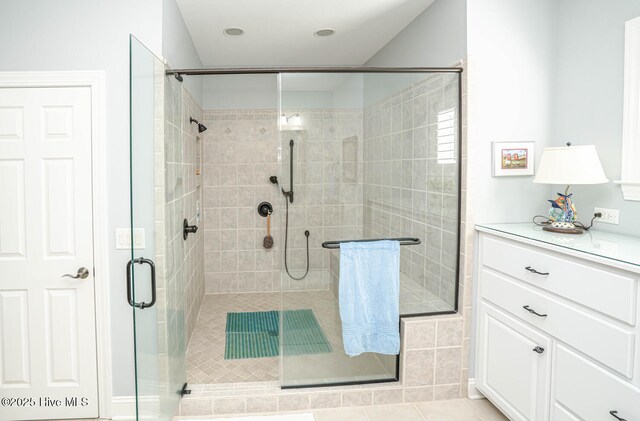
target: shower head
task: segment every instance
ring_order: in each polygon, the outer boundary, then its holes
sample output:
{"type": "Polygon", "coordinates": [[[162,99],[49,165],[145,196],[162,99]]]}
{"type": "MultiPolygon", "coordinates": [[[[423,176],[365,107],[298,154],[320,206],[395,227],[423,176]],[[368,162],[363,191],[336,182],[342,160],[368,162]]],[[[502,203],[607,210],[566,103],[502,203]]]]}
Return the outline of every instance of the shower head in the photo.
{"type": "Polygon", "coordinates": [[[190,118],[190,123],[196,123],[198,127],[198,132],[201,133],[208,129],[207,128],[204,124],[203,124],[199,122],[195,119],[191,117],[190,118]]]}

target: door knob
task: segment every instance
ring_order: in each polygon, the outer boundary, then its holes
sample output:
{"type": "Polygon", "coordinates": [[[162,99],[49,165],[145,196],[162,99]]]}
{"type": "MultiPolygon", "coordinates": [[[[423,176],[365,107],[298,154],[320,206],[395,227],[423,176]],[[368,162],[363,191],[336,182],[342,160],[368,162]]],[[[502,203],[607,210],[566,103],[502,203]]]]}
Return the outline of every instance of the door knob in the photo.
{"type": "Polygon", "coordinates": [[[89,270],[85,267],[80,267],[78,270],[76,275],[66,274],[61,276],[64,277],[69,277],[75,279],[84,279],[88,277],[89,275],[89,270]]]}

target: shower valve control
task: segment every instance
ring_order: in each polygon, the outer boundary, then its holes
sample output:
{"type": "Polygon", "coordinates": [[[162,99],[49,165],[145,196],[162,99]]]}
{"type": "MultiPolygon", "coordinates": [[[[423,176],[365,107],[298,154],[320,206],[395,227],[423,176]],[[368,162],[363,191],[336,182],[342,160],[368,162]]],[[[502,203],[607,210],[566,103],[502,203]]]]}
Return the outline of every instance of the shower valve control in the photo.
{"type": "Polygon", "coordinates": [[[273,212],[273,208],[270,202],[261,202],[258,206],[257,210],[260,216],[265,217],[272,214],[273,212]]]}
{"type": "Polygon", "coordinates": [[[183,239],[186,241],[189,233],[194,234],[197,232],[198,228],[196,225],[190,225],[188,224],[188,220],[185,218],[183,222],[183,239]]]}

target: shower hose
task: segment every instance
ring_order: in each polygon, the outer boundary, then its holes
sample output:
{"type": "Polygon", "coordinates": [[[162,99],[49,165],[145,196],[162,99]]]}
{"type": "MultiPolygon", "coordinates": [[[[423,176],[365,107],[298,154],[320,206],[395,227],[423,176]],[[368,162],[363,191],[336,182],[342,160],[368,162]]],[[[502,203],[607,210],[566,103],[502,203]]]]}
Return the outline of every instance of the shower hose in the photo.
{"type": "Polygon", "coordinates": [[[287,260],[288,237],[289,211],[289,201],[287,197],[285,197],[286,210],[285,213],[285,237],[284,254],[284,258],[285,270],[289,277],[295,280],[300,280],[304,279],[307,275],[309,271],[309,237],[310,233],[309,230],[305,230],[306,242],[306,269],[304,274],[300,277],[294,277],[289,271],[287,260]]]}

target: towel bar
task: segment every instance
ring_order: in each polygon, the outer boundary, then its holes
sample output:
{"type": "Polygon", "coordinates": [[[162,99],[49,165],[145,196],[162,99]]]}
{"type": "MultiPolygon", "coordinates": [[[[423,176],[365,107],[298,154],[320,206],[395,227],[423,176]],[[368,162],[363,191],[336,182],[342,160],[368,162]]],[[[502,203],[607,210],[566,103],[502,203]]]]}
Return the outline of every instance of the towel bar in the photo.
{"type": "Polygon", "coordinates": [[[327,241],[322,243],[322,247],[328,249],[336,249],[340,248],[340,243],[357,242],[368,242],[386,240],[395,241],[399,241],[401,245],[417,245],[421,244],[421,240],[418,238],[404,237],[399,238],[386,238],[370,239],[348,240],[327,241]]]}

